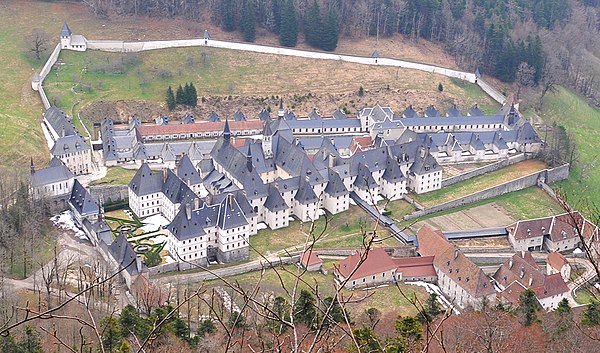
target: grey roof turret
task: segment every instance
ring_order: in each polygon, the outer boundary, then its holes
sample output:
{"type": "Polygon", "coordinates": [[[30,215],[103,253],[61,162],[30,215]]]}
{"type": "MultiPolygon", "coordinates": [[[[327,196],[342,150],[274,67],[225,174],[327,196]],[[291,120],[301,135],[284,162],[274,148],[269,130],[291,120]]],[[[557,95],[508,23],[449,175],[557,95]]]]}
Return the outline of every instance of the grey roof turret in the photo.
{"type": "Polygon", "coordinates": [[[348,189],[347,189],[338,173],[337,173],[332,170],[330,168],[328,172],[329,176],[329,181],[324,191],[332,197],[343,196],[349,193],[348,189]]]}
{"type": "Polygon", "coordinates": [[[86,188],[75,178],[69,202],[74,209],[81,215],[97,215],[100,210],[98,205],[86,188]]]}
{"type": "Polygon", "coordinates": [[[317,202],[319,199],[315,193],[313,189],[309,183],[301,180],[300,183],[300,187],[294,198],[300,203],[305,205],[308,204],[317,202]]]}
{"type": "Polygon", "coordinates": [[[265,209],[266,208],[271,212],[276,212],[287,209],[289,208],[279,191],[273,184],[269,184],[268,195],[264,205],[265,209]]]}
{"type": "Polygon", "coordinates": [[[63,37],[70,37],[72,34],[72,32],[69,27],[67,23],[65,22],[64,21],[62,29],[60,33],[60,36],[63,37]]]}
{"type": "Polygon", "coordinates": [[[129,188],[138,196],[142,196],[160,192],[162,191],[163,182],[163,178],[162,173],[158,172],[153,172],[150,168],[147,163],[143,163],[134,176],[129,184],[129,188]]]}

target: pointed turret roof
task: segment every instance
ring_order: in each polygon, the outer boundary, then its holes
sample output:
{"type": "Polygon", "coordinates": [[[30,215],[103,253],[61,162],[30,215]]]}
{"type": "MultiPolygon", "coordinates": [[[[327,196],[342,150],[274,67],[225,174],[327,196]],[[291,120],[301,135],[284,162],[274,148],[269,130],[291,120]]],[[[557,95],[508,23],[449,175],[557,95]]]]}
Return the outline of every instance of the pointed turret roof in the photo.
{"type": "Polygon", "coordinates": [[[285,201],[278,190],[273,184],[269,184],[268,192],[268,196],[265,202],[264,207],[268,209],[271,212],[277,212],[289,208],[285,201]]]}
{"type": "Polygon", "coordinates": [[[230,137],[231,137],[231,133],[229,125],[228,120],[226,119],[224,127],[223,136],[225,140],[229,141],[230,137]]]}
{"type": "Polygon", "coordinates": [[[72,31],[70,29],[67,23],[65,21],[62,28],[60,35],[62,37],[69,37],[72,35],[72,31]]]}
{"type": "Polygon", "coordinates": [[[270,124],[271,125],[269,121],[266,121],[264,125],[263,134],[263,136],[271,136],[273,135],[270,124]]]}

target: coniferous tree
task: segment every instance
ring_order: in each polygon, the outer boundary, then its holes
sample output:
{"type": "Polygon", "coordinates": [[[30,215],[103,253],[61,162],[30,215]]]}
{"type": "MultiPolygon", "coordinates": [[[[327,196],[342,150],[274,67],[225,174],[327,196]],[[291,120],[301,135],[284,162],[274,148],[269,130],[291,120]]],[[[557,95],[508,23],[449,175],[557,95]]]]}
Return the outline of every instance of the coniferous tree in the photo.
{"type": "Polygon", "coordinates": [[[519,300],[520,304],[519,309],[521,316],[521,322],[524,326],[528,326],[532,324],[537,321],[537,312],[540,308],[539,303],[534,293],[531,289],[527,289],[521,293],[519,300]]]}
{"type": "Polygon", "coordinates": [[[597,301],[593,300],[587,307],[582,316],[581,322],[586,325],[591,326],[596,326],[600,324],[600,306],[597,301]]]}
{"type": "Polygon", "coordinates": [[[297,15],[293,0],[287,0],[282,8],[280,28],[280,44],[287,47],[292,47],[296,46],[297,42],[298,34],[298,28],[297,15]]]}
{"type": "Polygon", "coordinates": [[[272,31],[275,33],[279,33],[280,29],[281,22],[282,4],[282,0],[272,0],[272,5],[271,10],[273,18],[272,20],[273,22],[271,28],[272,26],[272,31]]]}
{"type": "Polygon", "coordinates": [[[183,88],[183,101],[182,103],[189,106],[190,104],[190,98],[191,92],[190,88],[189,83],[186,82],[183,88]]]}
{"type": "Polygon", "coordinates": [[[254,42],[256,38],[256,17],[254,1],[252,0],[245,0],[240,23],[241,30],[243,34],[244,40],[248,42],[254,42]]]}
{"type": "Polygon", "coordinates": [[[189,87],[189,105],[192,107],[196,107],[197,105],[198,98],[197,95],[197,91],[195,87],[192,82],[190,82],[189,87]]]}
{"type": "Polygon", "coordinates": [[[317,48],[321,48],[321,36],[322,24],[319,6],[316,0],[314,0],[307,13],[304,20],[304,33],[306,42],[311,46],[317,48]]]}
{"type": "Polygon", "coordinates": [[[327,17],[323,24],[321,38],[321,49],[328,51],[332,51],[336,49],[339,37],[339,20],[337,15],[335,11],[331,10],[328,13],[327,17]]]}
{"type": "Polygon", "coordinates": [[[175,109],[176,105],[176,100],[171,86],[169,86],[166,93],[166,103],[169,110],[171,110],[175,109]]]}
{"type": "Polygon", "coordinates": [[[224,31],[230,32],[235,30],[235,20],[234,11],[235,11],[234,7],[235,3],[234,0],[222,0],[221,7],[222,23],[222,27],[224,31]]]}
{"type": "Polygon", "coordinates": [[[302,289],[299,297],[294,307],[294,320],[298,322],[304,323],[307,327],[312,328],[317,321],[316,303],[314,297],[308,290],[302,289]]]}
{"type": "Polygon", "coordinates": [[[175,94],[176,100],[176,104],[185,104],[185,94],[182,86],[180,85],[179,85],[176,91],[176,96],[175,94]]]}

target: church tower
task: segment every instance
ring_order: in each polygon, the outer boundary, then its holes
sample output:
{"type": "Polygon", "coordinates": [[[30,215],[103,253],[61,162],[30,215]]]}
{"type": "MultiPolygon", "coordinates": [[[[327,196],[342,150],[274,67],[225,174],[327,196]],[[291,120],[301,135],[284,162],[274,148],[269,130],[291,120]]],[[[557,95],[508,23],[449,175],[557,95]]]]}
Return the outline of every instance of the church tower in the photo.
{"type": "Polygon", "coordinates": [[[225,141],[228,143],[229,143],[231,135],[229,124],[227,118],[225,122],[223,136],[225,141]]]}
{"type": "Polygon", "coordinates": [[[65,21],[62,28],[60,34],[61,48],[69,48],[71,44],[72,33],[67,23],[65,21]]]}
{"type": "Polygon", "coordinates": [[[272,136],[273,134],[270,127],[270,123],[266,120],[265,125],[263,131],[262,143],[262,147],[265,158],[269,159],[273,157],[272,142],[272,136]]]}

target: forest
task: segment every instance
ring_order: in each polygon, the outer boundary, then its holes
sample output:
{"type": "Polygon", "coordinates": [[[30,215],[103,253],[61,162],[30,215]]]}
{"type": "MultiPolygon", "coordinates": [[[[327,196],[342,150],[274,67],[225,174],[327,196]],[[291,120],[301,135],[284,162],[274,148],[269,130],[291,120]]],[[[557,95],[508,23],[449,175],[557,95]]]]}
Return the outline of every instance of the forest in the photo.
{"type": "Polygon", "coordinates": [[[478,67],[482,74],[494,77],[506,83],[515,83],[520,87],[538,87],[542,96],[557,83],[572,88],[598,105],[600,101],[597,76],[600,72],[596,65],[600,48],[600,12],[598,0],[473,0],[355,0],[351,1],[331,0],[83,0],[96,16],[106,18],[125,15],[157,17],[180,17],[192,20],[209,21],[227,31],[240,31],[245,41],[256,41],[261,34],[277,35],[282,46],[294,47],[301,40],[314,48],[329,51],[335,50],[338,41],[367,36],[385,37],[400,34],[412,41],[427,40],[441,44],[454,58],[457,65],[464,70],[474,72],[478,67]]]}

